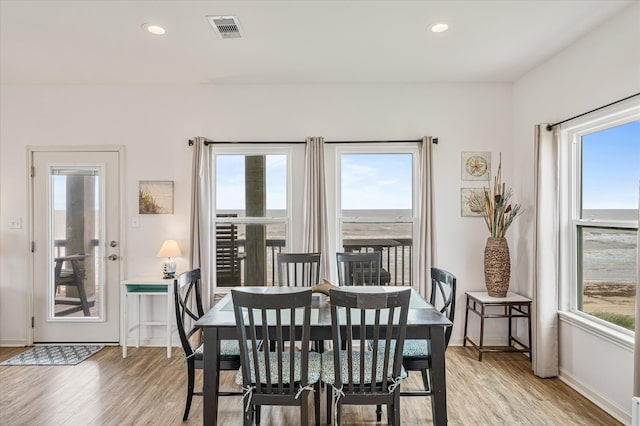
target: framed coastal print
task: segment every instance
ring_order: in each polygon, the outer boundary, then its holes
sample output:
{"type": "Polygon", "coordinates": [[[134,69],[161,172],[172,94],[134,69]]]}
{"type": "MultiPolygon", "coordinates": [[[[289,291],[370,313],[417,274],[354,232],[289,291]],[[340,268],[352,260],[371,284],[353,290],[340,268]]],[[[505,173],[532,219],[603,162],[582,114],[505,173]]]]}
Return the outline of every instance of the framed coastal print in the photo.
{"type": "Polygon", "coordinates": [[[491,152],[484,152],[468,151],[466,152],[462,152],[461,164],[462,180],[488,180],[490,175],[491,161],[491,152]]]}
{"type": "Polygon", "coordinates": [[[174,181],[148,181],[139,181],[139,214],[174,214],[174,181]]]}
{"type": "Polygon", "coordinates": [[[461,216],[466,217],[482,217],[482,211],[479,211],[471,206],[470,201],[473,197],[482,197],[484,192],[484,188],[461,188],[460,200],[461,210],[461,216]]]}

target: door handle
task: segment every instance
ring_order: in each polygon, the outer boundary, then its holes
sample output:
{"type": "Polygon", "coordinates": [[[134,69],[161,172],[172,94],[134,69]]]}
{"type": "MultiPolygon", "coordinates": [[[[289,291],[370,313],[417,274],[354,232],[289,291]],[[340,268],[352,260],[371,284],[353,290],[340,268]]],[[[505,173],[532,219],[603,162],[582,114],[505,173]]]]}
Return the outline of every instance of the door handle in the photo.
{"type": "Polygon", "coordinates": [[[118,255],[114,254],[112,254],[108,256],[108,260],[115,261],[118,259],[118,255]]]}

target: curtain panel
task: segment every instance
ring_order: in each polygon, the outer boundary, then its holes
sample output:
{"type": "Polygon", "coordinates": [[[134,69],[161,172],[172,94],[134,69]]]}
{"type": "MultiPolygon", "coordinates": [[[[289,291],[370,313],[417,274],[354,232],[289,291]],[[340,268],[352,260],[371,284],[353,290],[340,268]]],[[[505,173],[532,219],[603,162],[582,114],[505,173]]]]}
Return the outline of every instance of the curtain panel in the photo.
{"type": "Polygon", "coordinates": [[[215,290],[215,282],[213,274],[212,260],[215,256],[213,222],[212,214],[213,210],[212,197],[214,193],[213,182],[214,173],[213,154],[213,144],[205,145],[205,138],[196,136],[193,140],[193,151],[191,197],[190,252],[190,268],[201,268],[201,284],[203,308],[206,312],[213,304],[213,298],[215,290]]]}
{"type": "Polygon", "coordinates": [[[419,203],[418,207],[419,223],[418,251],[415,260],[418,270],[417,272],[418,280],[412,285],[422,296],[428,300],[430,288],[431,267],[437,266],[436,237],[435,200],[434,187],[433,160],[433,148],[432,137],[426,136],[423,139],[419,147],[419,203]]]}
{"type": "Polygon", "coordinates": [[[558,353],[558,336],[559,252],[559,215],[558,208],[559,180],[558,175],[559,159],[558,152],[559,148],[557,127],[552,131],[546,131],[547,124],[540,124],[535,127],[535,194],[534,215],[535,213],[534,234],[533,297],[532,360],[534,374],[544,378],[557,376],[559,372],[558,353]]]}
{"type": "Polygon", "coordinates": [[[324,137],[310,137],[306,139],[305,158],[304,197],[303,251],[310,253],[321,253],[320,278],[330,279],[330,263],[335,257],[335,250],[331,250],[329,243],[325,170],[324,137]]]}

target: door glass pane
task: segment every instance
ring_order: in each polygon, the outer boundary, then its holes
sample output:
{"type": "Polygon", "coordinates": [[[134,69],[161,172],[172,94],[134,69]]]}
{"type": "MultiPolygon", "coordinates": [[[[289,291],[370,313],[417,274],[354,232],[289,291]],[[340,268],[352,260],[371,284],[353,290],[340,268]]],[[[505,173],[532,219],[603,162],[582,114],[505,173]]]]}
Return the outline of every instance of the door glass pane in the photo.
{"type": "Polygon", "coordinates": [[[52,230],[51,252],[53,256],[50,307],[50,318],[91,318],[102,317],[102,290],[99,279],[101,275],[99,258],[101,259],[99,240],[101,219],[101,212],[99,191],[100,185],[100,169],[88,167],[76,168],[55,168],[51,168],[51,204],[52,230]]]}

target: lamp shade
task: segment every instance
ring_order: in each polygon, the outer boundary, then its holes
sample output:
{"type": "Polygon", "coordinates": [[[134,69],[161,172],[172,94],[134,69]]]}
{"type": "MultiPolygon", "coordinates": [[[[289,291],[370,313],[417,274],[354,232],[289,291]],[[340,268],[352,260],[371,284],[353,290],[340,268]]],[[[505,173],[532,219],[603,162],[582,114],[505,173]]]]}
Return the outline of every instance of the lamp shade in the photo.
{"type": "Polygon", "coordinates": [[[169,258],[174,257],[180,257],[182,254],[180,248],[178,244],[175,240],[165,240],[157,254],[157,257],[165,257],[169,258]]]}

